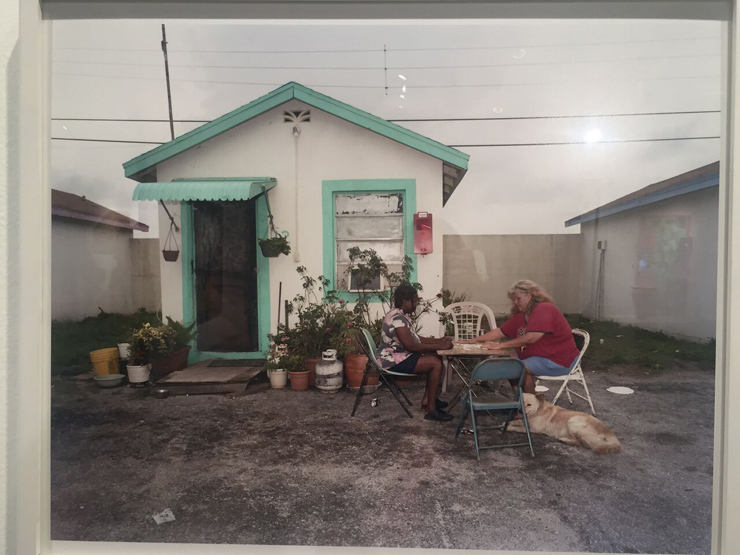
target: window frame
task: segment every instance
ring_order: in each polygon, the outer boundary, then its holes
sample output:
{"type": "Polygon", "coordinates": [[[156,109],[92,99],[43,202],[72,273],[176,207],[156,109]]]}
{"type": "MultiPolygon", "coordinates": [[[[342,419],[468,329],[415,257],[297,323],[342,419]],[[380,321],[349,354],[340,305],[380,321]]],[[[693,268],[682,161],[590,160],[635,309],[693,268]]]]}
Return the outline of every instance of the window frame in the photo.
{"type": "MultiPolygon", "coordinates": [[[[416,212],[416,179],[358,179],[354,180],[322,180],[322,212],[323,234],[323,276],[329,280],[328,290],[336,289],[339,282],[336,273],[337,262],[336,249],[336,196],[340,194],[376,194],[380,193],[401,194],[403,199],[403,206],[404,254],[410,257],[414,268],[411,275],[412,282],[418,281],[417,264],[417,256],[414,252],[413,239],[413,216],[416,212]]],[[[337,289],[338,293],[338,298],[348,302],[357,302],[359,293],[337,289]]],[[[379,302],[377,294],[370,294],[370,301],[379,302]]]]}

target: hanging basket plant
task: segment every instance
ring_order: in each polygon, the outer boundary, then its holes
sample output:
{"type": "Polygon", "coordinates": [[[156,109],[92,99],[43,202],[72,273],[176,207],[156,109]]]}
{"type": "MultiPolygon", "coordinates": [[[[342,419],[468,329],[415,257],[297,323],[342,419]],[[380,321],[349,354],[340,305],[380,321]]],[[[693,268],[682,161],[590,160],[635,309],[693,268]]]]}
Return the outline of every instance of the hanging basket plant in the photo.
{"type": "Polygon", "coordinates": [[[265,237],[259,239],[260,248],[264,257],[273,258],[280,256],[281,254],[286,255],[290,254],[291,248],[288,242],[288,232],[280,233],[276,230],[272,214],[267,199],[267,194],[265,193],[266,198],[269,222],[267,233],[265,237]]]}
{"type": "Polygon", "coordinates": [[[277,257],[282,254],[286,255],[290,254],[291,249],[286,236],[287,235],[277,234],[274,236],[258,240],[263,256],[270,258],[277,257]]]}
{"type": "Polygon", "coordinates": [[[165,261],[169,262],[173,262],[177,261],[180,253],[179,246],[176,240],[174,229],[174,222],[171,222],[170,228],[162,252],[165,261]]]}

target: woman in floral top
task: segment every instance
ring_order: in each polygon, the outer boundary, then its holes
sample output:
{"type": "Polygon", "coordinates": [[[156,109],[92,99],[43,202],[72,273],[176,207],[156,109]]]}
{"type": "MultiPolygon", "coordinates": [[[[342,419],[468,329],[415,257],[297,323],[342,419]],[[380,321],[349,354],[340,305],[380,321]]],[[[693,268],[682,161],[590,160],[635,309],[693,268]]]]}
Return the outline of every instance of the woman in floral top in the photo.
{"type": "Polygon", "coordinates": [[[394,308],[385,317],[382,323],[381,341],[376,353],[377,359],[383,368],[396,372],[411,374],[427,374],[426,390],[422,400],[422,408],[425,413],[425,419],[436,421],[450,421],[453,417],[443,410],[449,404],[437,398],[438,390],[441,385],[442,361],[435,351],[453,348],[451,340],[443,338],[421,338],[412,330],[412,322],[408,315],[412,314],[418,306],[419,298],[416,290],[411,284],[402,284],[396,289],[394,297],[394,308]]]}

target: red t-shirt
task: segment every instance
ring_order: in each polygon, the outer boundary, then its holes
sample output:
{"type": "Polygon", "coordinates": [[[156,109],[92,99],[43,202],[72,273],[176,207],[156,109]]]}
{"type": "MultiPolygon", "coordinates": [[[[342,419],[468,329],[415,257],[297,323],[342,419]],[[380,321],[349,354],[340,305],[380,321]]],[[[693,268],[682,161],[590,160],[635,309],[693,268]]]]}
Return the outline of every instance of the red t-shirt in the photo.
{"type": "Polygon", "coordinates": [[[546,334],[535,343],[517,349],[518,357],[523,360],[529,357],[538,356],[546,358],[564,367],[569,367],[579,353],[572,335],[572,331],[565,318],[553,304],[548,302],[541,302],[532,311],[527,322],[523,313],[518,313],[514,315],[500,327],[501,332],[507,337],[511,339],[522,336],[529,332],[538,332],[546,334]]]}

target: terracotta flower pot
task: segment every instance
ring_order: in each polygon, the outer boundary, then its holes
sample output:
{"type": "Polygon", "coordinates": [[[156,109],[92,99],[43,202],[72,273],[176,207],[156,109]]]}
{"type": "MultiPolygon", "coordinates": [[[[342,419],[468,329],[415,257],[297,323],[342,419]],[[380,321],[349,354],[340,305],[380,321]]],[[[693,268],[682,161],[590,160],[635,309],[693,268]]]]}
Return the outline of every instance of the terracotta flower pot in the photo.
{"type": "Polygon", "coordinates": [[[187,367],[188,355],[191,348],[189,345],[184,348],[176,351],[164,357],[152,361],[152,381],[156,381],[175,371],[183,370],[187,367]]]}
{"type": "Polygon", "coordinates": [[[316,363],[321,359],[315,358],[313,359],[308,359],[306,362],[306,369],[309,373],[309,387],[315,387],[316,383],[315,378],[316,363]]]}
{"type": "MultiPolygon", "coordinates": [[[[363,355],[347,355],[345,363],[345,372],[347,379],[347,386],[350,388],[359,388],[361,384],[365,368],[369,361],[367,357],[363,355]]],[[[379,382],[379,376],[375,370],[373,368],[369,373],[366,385],[377,385],[379,382]]]]}
{"type": "Polygon", "coordinates": [[[291,389],[297,391],[304,391],[308,389],[309,385],[309,371],[294,372],[290,371],[289,374],[291,389]]]}

